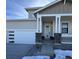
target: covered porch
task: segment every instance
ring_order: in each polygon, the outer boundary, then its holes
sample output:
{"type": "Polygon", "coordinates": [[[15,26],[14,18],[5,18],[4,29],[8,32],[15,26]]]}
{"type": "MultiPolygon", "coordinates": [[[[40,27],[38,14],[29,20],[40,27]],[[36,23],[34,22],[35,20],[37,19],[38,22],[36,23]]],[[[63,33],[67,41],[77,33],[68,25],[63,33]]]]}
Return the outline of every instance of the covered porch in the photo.
{"type": "Polygon", "coordinates": [[[50,43],[50,42],[53,43],[62,43],[71,44],[72,40],[72,15],[70,14],[37,14],[37,25],[36,38],[36,43],[45,43],[43,42],[50,43]]]}

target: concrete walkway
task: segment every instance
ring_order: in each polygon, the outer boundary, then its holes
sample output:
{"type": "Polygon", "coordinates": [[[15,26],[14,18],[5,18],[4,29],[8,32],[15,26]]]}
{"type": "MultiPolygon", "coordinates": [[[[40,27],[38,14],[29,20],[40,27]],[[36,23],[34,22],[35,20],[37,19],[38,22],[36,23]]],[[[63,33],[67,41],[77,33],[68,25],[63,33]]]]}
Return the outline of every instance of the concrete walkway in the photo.
{"type": "Polygon", "coordinates": [[[37,55],[42,55],[53,56],[54,52],[53,47],[51,44],[43,44],[40,51],[37,52],[37,55]]]}

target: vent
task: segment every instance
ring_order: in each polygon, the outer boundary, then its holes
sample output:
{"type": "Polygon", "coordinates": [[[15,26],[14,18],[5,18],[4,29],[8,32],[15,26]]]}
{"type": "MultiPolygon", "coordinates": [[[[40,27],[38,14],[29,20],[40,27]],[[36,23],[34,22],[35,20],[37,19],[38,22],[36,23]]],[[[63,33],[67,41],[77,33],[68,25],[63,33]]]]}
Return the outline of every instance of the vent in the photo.
{"type": "Polygon", "coordinates": [[[9,31],[9,37],[8,40],[9,38],[9,43],[14,43],[14,31],[9,31]]]}

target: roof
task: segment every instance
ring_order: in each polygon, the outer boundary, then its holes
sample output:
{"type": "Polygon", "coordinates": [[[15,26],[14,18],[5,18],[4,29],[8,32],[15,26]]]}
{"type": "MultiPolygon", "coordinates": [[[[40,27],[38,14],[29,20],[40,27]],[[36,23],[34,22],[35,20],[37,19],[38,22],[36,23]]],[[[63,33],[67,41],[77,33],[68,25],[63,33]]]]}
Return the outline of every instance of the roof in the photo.
{"type": "Polygon", "coordinates": [[[28,10],[27,11],[31,10],[35,10],[36,8],[36,10],[41,8],[43,7],[29,7],[24,9],[28,10]]]}
{"type": "Polygon", "coordinates": [[[70,2],[72,3],[72,0],[56,0],[43,7],[35,11],[34,14],[46,8],[50,7],[50,6],[55,4],[61,1],[70,2]]]}

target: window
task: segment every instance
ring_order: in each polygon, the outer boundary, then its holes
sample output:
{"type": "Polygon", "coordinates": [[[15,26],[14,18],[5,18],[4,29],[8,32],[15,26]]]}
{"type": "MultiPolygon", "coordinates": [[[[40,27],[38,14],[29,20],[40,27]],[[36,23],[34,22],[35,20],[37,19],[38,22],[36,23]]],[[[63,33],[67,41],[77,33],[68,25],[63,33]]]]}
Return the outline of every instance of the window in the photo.
{"type": "Polygon", "coordinates": [[[8,40],[9,38],[9,43],[14,43],[14,31],[9,31],[9,37],[8,40]]]}
{"type": "Polygon", "coordinates": [[[9,43],[14,43],[14,41],[9,41],[9,43]]]}
{"type": "Polygon", "coordinates": [[[68,33],[68,23],[62,23],[62,33],[68,33]]]}
{"type": "Polygon", "coordinates": [[[14,31],[9,31],[9,33],[14,33],[14,31]]]}

